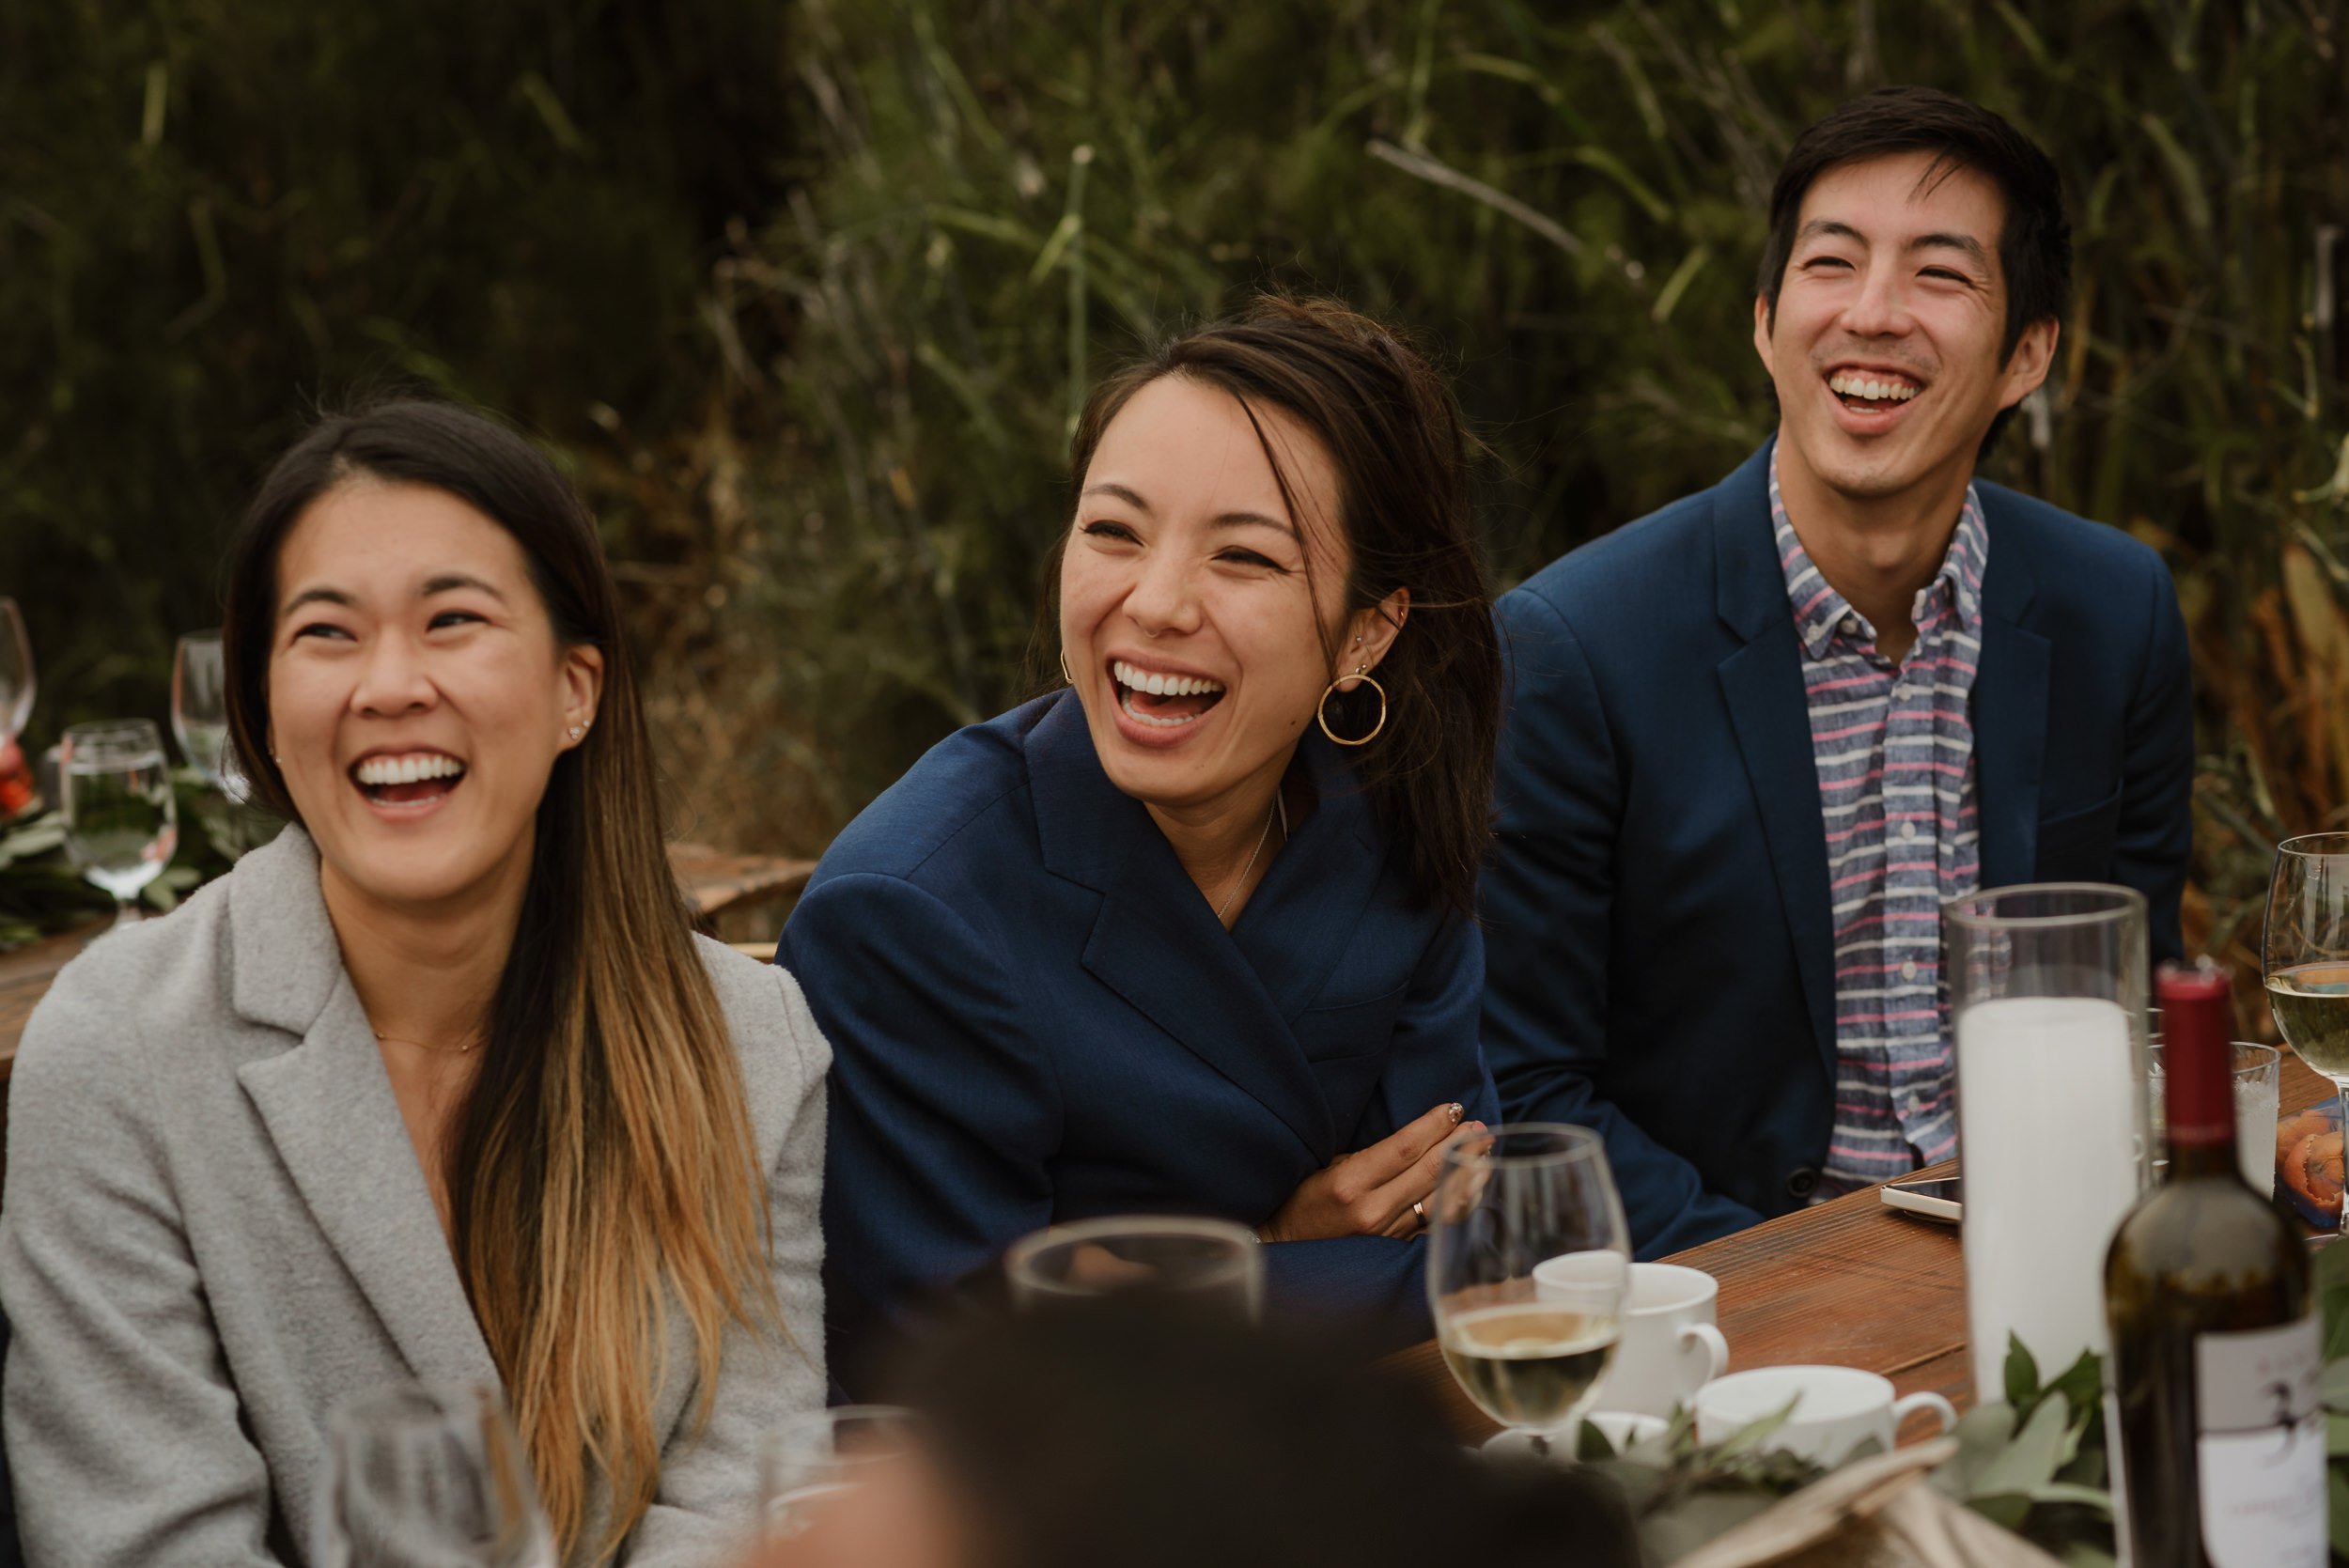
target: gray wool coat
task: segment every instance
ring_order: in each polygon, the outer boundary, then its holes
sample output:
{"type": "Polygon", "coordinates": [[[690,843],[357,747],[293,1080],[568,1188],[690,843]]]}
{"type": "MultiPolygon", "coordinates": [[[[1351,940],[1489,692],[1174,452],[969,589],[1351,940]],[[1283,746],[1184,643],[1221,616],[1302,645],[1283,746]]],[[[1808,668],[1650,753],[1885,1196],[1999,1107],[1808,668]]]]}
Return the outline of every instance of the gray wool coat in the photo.
{"type": "MultiPolygon", "coordinates": [[[[26,1027],[8,1097],[5,1213],[0,1215],[0,1302],[11,1328],[0,1409],[28,1561],[36,1567],[305,1564],[327,1469],[320,1422],[339,1400],[397,1380],[497,1380],[321,899],[316,846],[291,828],[173,914],[107,936],[65,970],[26,1027]]],[[[693,1368],[683,1323],[677,1323],[655,1419],[665,1441],[658,1499],[621,1553],[635,1568],[723,1561],[752,1522],[759,1436],[777,1421],[823,1405],[818,1210],[828,1048],[789,974],[706,941],[702,951],[738,1049],[772,1214],[772,1273],[791,1343],[730,1328],[710,1425],[692,1436],[693,1368]]]]}

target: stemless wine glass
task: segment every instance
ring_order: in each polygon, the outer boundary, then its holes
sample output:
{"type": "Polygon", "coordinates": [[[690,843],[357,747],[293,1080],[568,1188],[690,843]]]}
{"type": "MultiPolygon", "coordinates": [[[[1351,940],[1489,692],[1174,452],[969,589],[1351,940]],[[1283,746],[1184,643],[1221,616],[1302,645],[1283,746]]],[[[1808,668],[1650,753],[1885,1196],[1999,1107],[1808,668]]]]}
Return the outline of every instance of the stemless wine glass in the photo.
{"type": "Polygon", "coordinates": [[[65,733],[60,751],[59,779],[70,854],[86,878],[115,896],[117,906],[116,927],[138,919],[134,900],[168,865],[178,844],[176,804],[160,731],[149,720],[127,720],[75,725],[65,733]]]}
{"type": "MultiPolygon", "coordinates": [[[[2324,833],[2292,838],[2279,845],[2272,876],[2263,939],[2263,974],[2275,1020],[2285,1040],[2306,1063],[2333,1081],[2349,1113],[2349,833],[2324,833]]],[[[2343,1205],[2341,1228],[2349,1234],[2349,1205],[2343,1205]]]]}
{"type": "Polygon", "coordinates": [[[0,750],[21,735],[29,719],[36,690],[35,670],[29,642],[19,608],[12,598],[0,597],[0,750]]]}
{"type": "Polygon", "coordinates": [[[1523,1124],[1455,1135],[1444,1153],[1442,1172],[1429,1207],[1428,1291],[1440,1349],[1455,1379],[1475,1404],[1496,1421],[1532,1434],[1537,1448],[1583,1413],[1612,1355],[1631,1268],[1627,1225],[1600,1137],[1582,1127],[1551,1124],[1523,1124]],[[1561,1257],[1574,1260],[1536,1283],[1536,1267],[1561,1257]]]}
{"type": "Polygon", "coordinates": [[[769,1433],[761,1446],[759,1472],[759,1527],[770,1542],[805,1533],[828,1506],[890,1463],[908,1457],[913,1450],[916,1419],[910,1411],[889,1405],[848,1405],[803,1414],[787,1420],[769,1433]]]}
{"type": "Polygon", "coordinates": [[[319,1521],[317,1557],[323,1568],[556,1568],[556,1556],[525,1455],[496,1389],[481,1384],[397,1386],[347,1402],[330,1414],[327,1424],[329,1480],[319,1521]]]}
{"type": "Polygon", "coordinates": [[[1051,1227],[1017,1241],[1006,1254],[1004,1265],[1015,1303],[1031,1310],[1111,1295],[1149,1294],[1253,1320],[1260,1314],[1263,1291],[1262,1247],[1242,1225],[1204,1218],[1133,1216],[1105,1218],[1051,1227]]]}

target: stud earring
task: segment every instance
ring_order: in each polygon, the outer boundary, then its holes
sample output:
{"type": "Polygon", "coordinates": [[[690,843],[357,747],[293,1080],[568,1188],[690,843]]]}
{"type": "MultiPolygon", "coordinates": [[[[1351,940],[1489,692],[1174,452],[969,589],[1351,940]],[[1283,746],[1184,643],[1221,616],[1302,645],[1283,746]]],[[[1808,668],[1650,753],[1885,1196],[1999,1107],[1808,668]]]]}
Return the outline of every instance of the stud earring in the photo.
{"type": "Polygon", "coordinates": [[[583,726],[574,725],[568,730],[568,738],[574,742],[580,740],[584,732],[583,726]]]}

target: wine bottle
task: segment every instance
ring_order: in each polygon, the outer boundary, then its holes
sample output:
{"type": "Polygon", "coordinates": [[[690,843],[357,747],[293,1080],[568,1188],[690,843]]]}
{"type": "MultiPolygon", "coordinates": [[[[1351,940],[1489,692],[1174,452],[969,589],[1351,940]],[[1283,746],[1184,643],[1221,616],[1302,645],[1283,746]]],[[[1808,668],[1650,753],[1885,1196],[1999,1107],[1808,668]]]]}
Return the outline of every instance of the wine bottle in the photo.
{"type": "Polygon", "coordinates": [[[2163,1017],[2170,1163],[2165,1179],[2132,1209],[2116,1233],[2106,1260],[2107,1308],[2112,1348],[2107,1362],[2106,1410],[2121,1559],[2132,1568],[2326,1568],[2325,1432],[2318,1394],[2321,1341],[2306,1246],[2286,1219],[2244,1182],[2236,1157],[2230,1047],[2231,994],[2226,972],[2205,961],[2196,970],[2166,965],[2155,985],[2163,1017]]]}

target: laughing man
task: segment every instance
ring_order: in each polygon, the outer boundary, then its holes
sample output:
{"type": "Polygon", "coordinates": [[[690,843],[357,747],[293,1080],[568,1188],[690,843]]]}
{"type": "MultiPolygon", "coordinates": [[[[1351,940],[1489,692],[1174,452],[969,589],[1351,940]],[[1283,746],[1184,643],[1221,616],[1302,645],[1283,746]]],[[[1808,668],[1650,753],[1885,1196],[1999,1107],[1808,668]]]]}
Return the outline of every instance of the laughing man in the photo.
{"type": "Polygon", "coordinates": [[[1501,765],[1500,848],[1484,891],[1488,965],[1484,1043],[1510,1120],[1574,1122],[1603,1132],[1641,1257],[1675,1250],[1952,1154],[1956,1126],[1939,941],[1940,901],[1982,888],[2048,879],[2127,883],[2147,897],[2155,955],[2175,955],[2190,828],[2191,721],[2187,647],[2171,580],[2156,554],[2122,533],[1973,477],[1977,458],[2049,369],[2068,289],[2069,237],[2055,167],[1998,115],[1931,89],[1893,86],[1846,103],[1799,136],[1775,184],[1752,340],[1777,393],[1778,433],[1724,481],[1565,556],[1500,601],[1513,682],[1501,765]]]}

